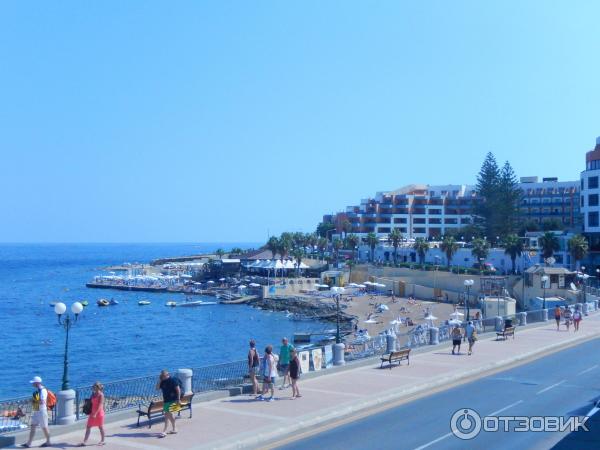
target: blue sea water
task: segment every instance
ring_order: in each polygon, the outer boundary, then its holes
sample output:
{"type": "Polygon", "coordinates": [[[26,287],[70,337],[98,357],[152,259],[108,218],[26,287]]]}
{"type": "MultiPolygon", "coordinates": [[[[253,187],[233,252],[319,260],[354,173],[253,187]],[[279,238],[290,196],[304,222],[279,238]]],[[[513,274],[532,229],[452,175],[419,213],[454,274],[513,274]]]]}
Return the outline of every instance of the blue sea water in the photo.
{"type": "Polygon", "coordinates": [[[60,390],[62,375],[65,332],[58,322],[50,303],[59,300],[69,305],[78,300],[87,299],[90,303],[71,330],[69,354],[71,387],[88,385],[98,379],[103,382],[154,374],[163,368],[197,367],[245,358],[248,338],[255,338],[261,351],[268,343],[278,344],[282,336],[290,335],[295,331],[318,330],[324,326],[290,321],[284,314],[258,310],[246,305],[218,305],[195,308],[169,308],[163,305],[169,300],[183,301],[183,294],[155,293],[137,293],[86,288],[85,283],[107,266],[127,262],[148,262],[156,258],[201,253],[234,246],[249,247],[253,244],[0,244],[0,399],[30,394],[29,378],[40,374],[51,389],[60,390]],[[121,303],[116,306],[101,308],[94,303],[100,298],[113,298],[121,303]],[[150,300],[152,305],[141,307],[136,303],[142,298],[150,300]]]}

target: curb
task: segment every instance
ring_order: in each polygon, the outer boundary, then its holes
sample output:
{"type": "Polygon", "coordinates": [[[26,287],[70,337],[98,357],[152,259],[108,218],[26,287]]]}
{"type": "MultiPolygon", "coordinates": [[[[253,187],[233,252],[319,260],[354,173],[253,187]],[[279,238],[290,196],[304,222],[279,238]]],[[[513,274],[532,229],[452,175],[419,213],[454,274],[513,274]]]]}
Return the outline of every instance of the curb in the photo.
{"type": "Polygon", "coordinates": [[[243,435],[232,440],[219,441],[212,444],[196,447],[194,449],[225,449],[258,448],[275,442],[285,436],[306,430],[313,427],[335,422],[348,418],[360,412],[390,404],[399,400],[438,388],[450,385],[455,386],[457,381],[464,382],[472,381],[473,377],[479,377],[506,367],[534,359],[554,350],[561,350],[576,344],[600,337],[600,331],[595,332],[581,337],[575,337],[559,343],[551,344],[523,354],[484,365],[455,375],[439,377],[431,381],[417,386],[389,391],[375,398],[343,407],[329,408],[321,411],[315,415],[304,418],[289,426],[273,428],[268,431],[243,435]]]}

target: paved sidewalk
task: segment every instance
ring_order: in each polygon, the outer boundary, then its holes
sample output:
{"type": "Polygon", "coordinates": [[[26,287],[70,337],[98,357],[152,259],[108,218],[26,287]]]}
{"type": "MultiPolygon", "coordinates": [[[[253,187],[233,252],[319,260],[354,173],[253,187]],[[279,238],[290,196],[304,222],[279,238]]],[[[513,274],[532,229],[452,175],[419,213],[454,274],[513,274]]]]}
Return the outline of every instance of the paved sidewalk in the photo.
{"type": "MultiPolygon", "coordinates": [[[[178,422],[179,434],[160,439],[156,436],[162,429],[162,422],[154,423],[151,430],[145,427],[136,428],[133,412],[129,419],[107,425],[107,444],[104,448],[112,450],[136,449],[195,449],[257,447],[270,440],[284,438],[337,419],[415,394],[463,381],[469,378],[587,339],[600,336],[600,313],[596,312],[583,319],[580,332],[562,330],[557,333],[554,319],[536,328],[517,330],[515,339],[510,338],[506,341],[497,341],[492,338],[481,339],[477,342],[472,356],[466,356],[466,345],[461,355],[451,355],[449,342],[446,348],[435,347],[432,351],[414,354],[408,367],[404,361],[401,367],[379,369],[379,364],[366,366],[303,380],[299,384],[303,397],[295,400],[290,399],[291,390],[277,391],[275,402],[258,402],[251,396],[230,397],[205,403],[195,404],[194,417],[190,421],[185,413],[178,422]]],[[[83,431],[56,436],[53,443],[55,447],[68,447],[77,444],[82,438],[83,431]]],[[[97,430],[93,430],[93,443],[98,435],[97,430]]]]}

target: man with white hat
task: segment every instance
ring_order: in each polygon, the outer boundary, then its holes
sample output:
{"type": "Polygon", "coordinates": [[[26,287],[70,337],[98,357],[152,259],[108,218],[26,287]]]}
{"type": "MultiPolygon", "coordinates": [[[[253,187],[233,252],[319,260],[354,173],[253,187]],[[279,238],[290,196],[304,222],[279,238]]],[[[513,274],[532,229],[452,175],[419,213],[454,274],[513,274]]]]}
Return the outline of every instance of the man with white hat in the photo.
{"type": "Polygon", "coordinates": [[[41,427],[47,441],[40,447],[50,447],[50,435],[48,427],[48,414],[47,405],[48,391],[42,384],[42,378],[36,375],[30,382],[35,389],[32,402],[32,412],[30,424],[30,432],[28,441],[20,446],[26,448],[31,447],[37,426],[41,427]]]}

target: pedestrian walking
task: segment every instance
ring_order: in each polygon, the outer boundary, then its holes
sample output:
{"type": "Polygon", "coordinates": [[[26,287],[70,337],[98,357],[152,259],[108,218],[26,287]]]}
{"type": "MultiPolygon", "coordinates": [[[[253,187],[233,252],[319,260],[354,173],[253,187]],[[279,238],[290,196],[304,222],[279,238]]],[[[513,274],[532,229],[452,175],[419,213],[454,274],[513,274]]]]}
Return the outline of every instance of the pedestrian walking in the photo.
{"type": "Polygon", "coordinates": [[[460,354],[460,349],[462,338],[462,332],[461,328],[457,325],[455,325],[451,333],[452,339],[453,348],[452,349],[452,354],[460,354]],[[455,353],[456,348],[457,352],[455,353]]]}
{"type": "Polygon", "coordinates": [[[554,315],[556,323],[557,329],[558,332],[559,330],[560,323],[561,317],[561,310],[560,306],[557,305],[554,310],[554,315]]]}
{"type": "Polygon", "coordinates": [[[36,428],[40,427],[45,435],[46,441],[39,447],[51,447],[50,436],[48,425],[48,390],[43,386],[41,377],[35,376],[30,382],[35,389],[32,395],[32,411],[30,423],[30,431],[28,441],[20,446],[24,448],[30,448],[36,432],[36,428]]]}
{"type": "Polygon", "coordinates": [[[252,338],[249,343],[250,348],[247,356],[248,360],[248,365],[249,375],[252,385],[252,395],[258,395],[259,385],[257,379],[257,372],[260,366],[260,358],[256,346],[255,342],[252,338]]]}
{"type": "Polygon", "coordinates": [[[570,308],[570,307],[567,306],[564,313],[565,323],[568,332],[570,330],[570,326],[572,318],[572,312],[570,308]]]}
{"type": "Polygon", "coordinates": [[[291,351],[295,348],[290,344],[285,336],[282,340],[282,344],[280,348],[279,356],[279,360],[277,370],[282,374],[283,378],[282,384],[280,390],[285,389],[286,385],[286,379],[288,382],[290,386],[291,382],[289,374],[289,369],[290,357],[291,351]]]}
{"type": "Polygon", "coordinates": [[[468,355],[471,355],[475,343],[477,339],[477,333],[476,329],[471,321],[469,321],[465,329],[465,333],[468,343],[468,355]]]}
{"type": "Polygon", "coordinates": [[[156,390],[161,390],[163,395],[163,411],[165,418],[163,432],[160,433],[158,437],[164,439],[167,435],[167,430],[170,422],[172,429],[168,434],[177,434],[174,412],[178,412],[181,408],[180,400],[182,393],[178,381],[171,377],[167,370],[162,370],[159,377],[159,380],[156,386],[156,390]]]}
{"type": "Polygon", "coordinates": [[[89,400],[91,404],[91,406],[88,417],[85,434],[83,442],[79,444],[80,448],[86,446],[91,432],[91,428],[98,427],[101,435],[101,439],[98,445],[101,446],[105,445],[104,416],[105,418],[103,386],[100,382],[96,381],[92,387],[92,394],[89,400]]]}
{"type": "Polygon", "coordinates": [[[300,376],[300,361],[298,357],[295,349],[292,349],[290,356],[291,357],[290,361],[289,372],[291,381],[292,391],[292,399],[302,397],[298,387],[297,382],[300,376]]]}
{"type": "Polygon", "coordinates": [[[575,331],[576,333],[579,329],[580,323],[582,319],[582,315],[580,310],[578,309],[577,308],[573,314],[573,319],[575,331]]]}

